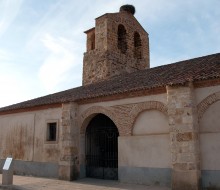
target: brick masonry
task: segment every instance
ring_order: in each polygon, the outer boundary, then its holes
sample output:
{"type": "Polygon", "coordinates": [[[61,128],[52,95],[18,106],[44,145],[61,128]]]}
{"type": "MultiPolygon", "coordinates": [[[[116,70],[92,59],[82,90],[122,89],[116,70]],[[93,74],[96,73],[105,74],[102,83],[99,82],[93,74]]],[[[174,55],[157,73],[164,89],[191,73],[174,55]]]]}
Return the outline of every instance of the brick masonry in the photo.
{"type": "Polygon", "coordinates": [[[167,106],[161,102],[155,101],[147,101],[149,102],[144,102],[133,104],[121,105],[117,106],[107,107],[96,106],[88,108],[81,116],[81,125],[80,133],[84,135],[87,126],[89,122],[94,116],[96,114],[100,113],[104,114],[110,118],[116,125],[118,129],[120,136],[128,136],[132,135],[133,125],[136,119],[141,112],[148,110],[156,110],[160,111],[166,115],[167,115],[167,106]]]}
{"type": "Polygon", "coordinates": [[[130,73],[138,70],[142,70],[149,67],[149,41],[147,33],[138,22],[133,15],[125,11],[120,11],[122,12],[116,13],[106,14],[96,19],[96,27],[85,32],[87,35],[87,51],[84,55],[83,66],[83,85],[85,85],[96,82],[104,80],[116,75],[126,72],[130,73]],[[124,28],[125,33],[120,36],[120,27],[124,28]],[[138,37],[134,38],[136,33],[138,37]]]}
{"type": "Polygon", "coordinates": [[[220,101],[220,92],[216,92],[218,93],[214,93],[205,98],[204,100],[199,103],[197,107],[198,111],[198,118],[201,119],[204,113],[208,108],[209,106],[218,101],[220,101]]]}

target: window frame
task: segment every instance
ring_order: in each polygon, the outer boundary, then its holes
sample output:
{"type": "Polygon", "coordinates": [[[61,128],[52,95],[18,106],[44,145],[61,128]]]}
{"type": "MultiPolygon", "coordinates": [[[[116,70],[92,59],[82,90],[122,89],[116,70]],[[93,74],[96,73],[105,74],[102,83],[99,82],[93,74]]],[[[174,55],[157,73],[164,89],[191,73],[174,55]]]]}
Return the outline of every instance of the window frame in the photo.
{"type": "Polygon", "coordinates": [[[48,144],[54,144],[58,143],[58,139],[59,135],[58,136],[59,132],[59,121],[57,120],[47,120],[46,122],[45,137],[45,143],[48,144]],[[56,123],[56,133],[55,140],[49,140],[49,135],[50,131],[49,127],[51,123],[52,125],[52,123],[56,123]]]}

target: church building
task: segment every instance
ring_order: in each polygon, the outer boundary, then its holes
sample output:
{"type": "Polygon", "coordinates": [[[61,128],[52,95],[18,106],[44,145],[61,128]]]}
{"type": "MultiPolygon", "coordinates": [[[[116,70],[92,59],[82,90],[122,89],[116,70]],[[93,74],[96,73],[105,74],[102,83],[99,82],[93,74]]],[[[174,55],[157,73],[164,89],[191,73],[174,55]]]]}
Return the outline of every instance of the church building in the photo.
{"type": "Polygon", "coordinates": [[[107,13],[95,19],[95,27],[85,31],[87,38],[87,49],[84,54],[83,65],[83,77],[82,86],[8,106],[0,109],[0,174],[6,157],[11,156],[14,160],[14,173],[20,175],[28,175],[62,179],[63,180],[75,180],[87,177],[103,179],[117,180],[121,182],[151,185],[167,186],[175,190],[198,190],[202,188],[220,188],[220,71],[220,53],[186,60],[158,67],[150,68],[149,38],[147,33],[134,16],[135,8],[131,5],[123,5],[118,13],[107,13]]]}

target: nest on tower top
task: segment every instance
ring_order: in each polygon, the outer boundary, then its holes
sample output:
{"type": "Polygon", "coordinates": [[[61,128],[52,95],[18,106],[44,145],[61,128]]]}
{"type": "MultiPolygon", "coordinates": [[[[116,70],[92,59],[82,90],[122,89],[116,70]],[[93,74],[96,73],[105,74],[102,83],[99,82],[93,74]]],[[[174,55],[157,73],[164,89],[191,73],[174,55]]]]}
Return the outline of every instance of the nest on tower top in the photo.
{"type": "Polygon", "coordinates": [[[132,14],[133,16],[135,13],[135,7],[132,5],[127,5],[129,4],[125,5],[124,5],[120,7],[120,12],[123,11],[125,11],[132,14]]]}

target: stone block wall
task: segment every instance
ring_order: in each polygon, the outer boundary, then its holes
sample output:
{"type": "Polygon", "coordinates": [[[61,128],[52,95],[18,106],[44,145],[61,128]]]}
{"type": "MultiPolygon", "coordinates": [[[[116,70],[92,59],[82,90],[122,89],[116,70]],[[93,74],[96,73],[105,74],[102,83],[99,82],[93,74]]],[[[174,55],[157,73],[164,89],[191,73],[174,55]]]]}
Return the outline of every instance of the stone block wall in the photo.
{"type": "Polygon", "coordinates": [[[195,190],[200,188],[201,173],[200,168],[199,137],[199,129],[196,103],[194,97],[194,89],[191,83],[189,85],[185,86],[171,87],[167,87],[168,109],[169,120],[170,132],[171,148],[172,162],[172,190],[195,190]]]}
{"type": "Polygon", "coordinates": [[[70,180],[77,179],[79,175],[79,136],[78,119],[77,121],[78,113],[78,105],[75,103],[72,103],[68,104],[63,104],[62,111],[62,125],[60,139],[60,151],[59,172],[59,179],[68,180],[70,180]]]}
{"type": "Polygon", "coordinates": [[[84,54],[83,71],[83,85],[93,83],[98,81],[103,80],[109,77],[111,72],[111,68],[110,68],[109,64],[106,59],[107,54],[108,53],[97,50],[94,50],[84,54]]]}
{"type": "Polygon", "coordinates": [[[87,51],[84,55],[83,66],[83,85],[85,85],[104,80],[116,75],[118,75],[125,72],[130,73],[135,71],[144,69],[149,68],[149,41],[147,33],[138,22],[133,15],[125,12],[106,14],[96,19],[96,24],[95,29],[91,29],[85,32],[87,35],[87,51]],[[119,33],[119,26],[123,27],[125,32],[123,42],[121,43],[126,43],[126,50],[124,51],[121,50],[118,44],[120,40],[119,33]],[[135,33],[140,36],[137,47],[135,47],[135,33]],[[139,57],[136,56],[138,50],[139,52],[139,57]],[[95,41],[95,46],[92,45],[93,41],[95,41]],[[95,36],[93,36],[95,31],[95,36]]]}
{"type": "Polygon", "coordinates": [[[84,54],[83,75],[83,83],[84,85],[89,84],[107,79],[115,75],[118,75],[126,72],[130,73],[138,70],[145,69],[145,61],[143,60],[138,60],[124,54],[122,54],[118,52],[101,51],[97,50],[93,50],[84,54]]]}

